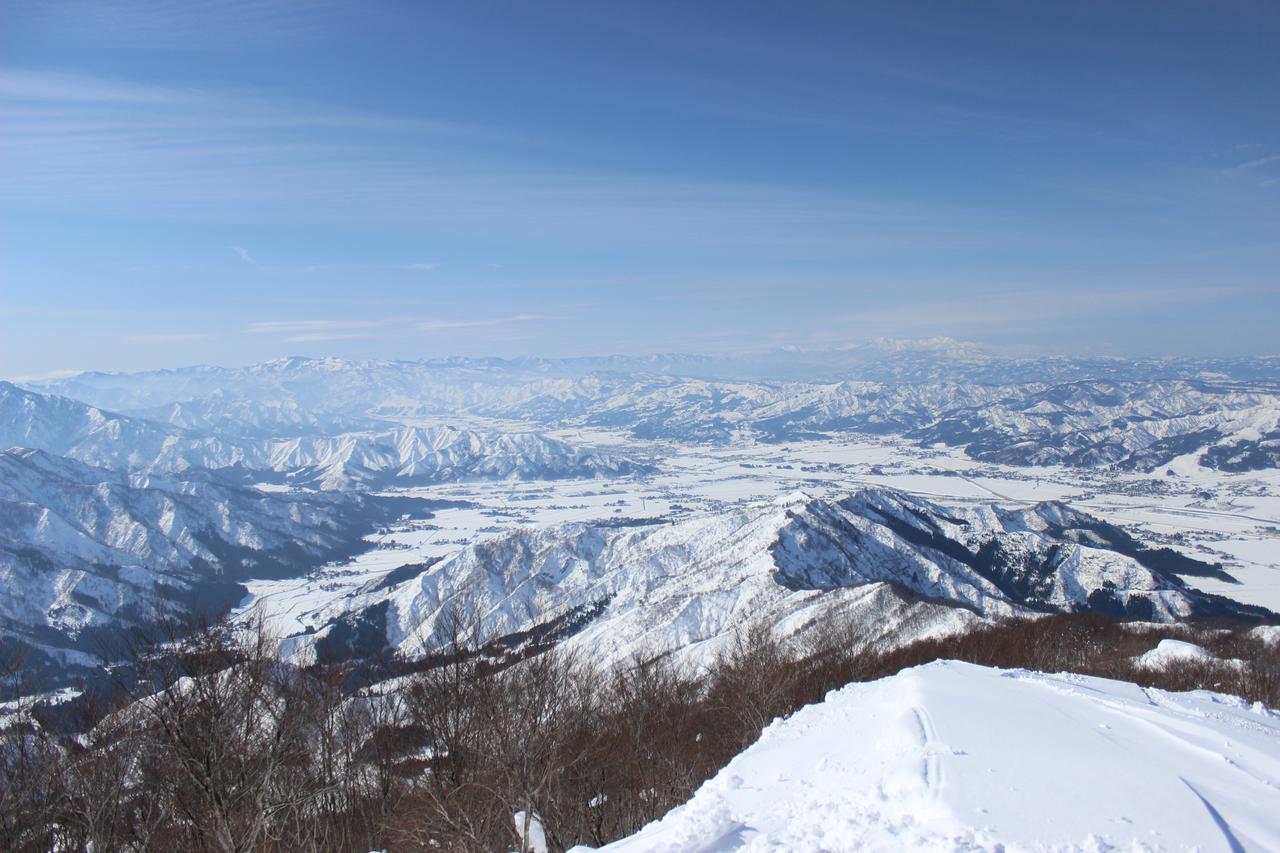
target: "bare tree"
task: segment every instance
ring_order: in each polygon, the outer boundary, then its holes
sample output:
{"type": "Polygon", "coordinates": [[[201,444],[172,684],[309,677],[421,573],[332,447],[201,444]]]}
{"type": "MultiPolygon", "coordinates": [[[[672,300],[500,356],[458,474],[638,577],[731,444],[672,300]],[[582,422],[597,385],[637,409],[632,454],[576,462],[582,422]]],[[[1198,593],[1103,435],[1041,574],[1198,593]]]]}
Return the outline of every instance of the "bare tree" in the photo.
{"type": "Polygon", "coordinates": [[[736,721],[737,725],[731,732],[740,748],[754,741],[766,725],[775,718],[792,710],[791,700],[800,668],[796,657],[786,650],[769,623],[757,622],[736,631],[711,668],[707,689],[708,700],[729,719],[736,721]]]}

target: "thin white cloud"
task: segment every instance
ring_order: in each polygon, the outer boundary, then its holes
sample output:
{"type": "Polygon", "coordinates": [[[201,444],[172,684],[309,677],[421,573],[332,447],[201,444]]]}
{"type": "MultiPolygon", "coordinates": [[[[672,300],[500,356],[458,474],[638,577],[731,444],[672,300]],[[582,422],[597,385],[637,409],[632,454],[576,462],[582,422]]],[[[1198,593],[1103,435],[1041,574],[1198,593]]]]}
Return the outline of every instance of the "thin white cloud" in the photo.
{"type": "Polygon", "coordinates": [[[85,371],[78,369],[55,369],[41,373],[6,377],[3,380],[17,383],[38,382],[68,378],[79,375],[85,371]]]}
{"type": "Polygon", "coordinates": [[[24,125],[6,130],[38,131],[66,128],[73,121],[97,131],[111,130],[117,137],[127,131],[164,129],[202,131],[215,138],[218,132],[231,133],[247,130],[308,129],[319,127],[360,130],[427,131],[514,142],[514,137],[493,129],[450,120],[349,112],[188,87],[169,87],[125,79],[37,69],[0,67],[0,99],[5,115],[23,119],[24,125]]]}
{"type": "Polygon", "coordinates": [[[183,96],[180,91],[154,86],[99,78],[77,74],[19,69],[0,69],[0,99],[19,102],[47,102],[115,104],[146,104],[157,105],[171,103],[183,96]]]}
{"type": "Polygon", "coordinates": [[[493,317],[441,319],[437,318],[406,317],[352,320],[320,319],[261,321],[248,324],[242,331],[247,335],[273,335],[285,342],[297,343],[363,339],[377,337],[406,336],[424,333],[447,333],[480,328],[495,328],[563,319],[552,315],[527,313],[493,317]]]}
{"type": "Polygon", "coordinates": [[[360,12],[373,11],[341,0],[310,0],[304,3],[286,0],[256,0],[252,3],[233,0],[207,0],[198,4],[185,0],[56,0],[56,2],[12,3],[5,14],[17,20],[27,20],[40,31],[91,35],[107,49],[162,44],[182,50],[198,44],[201,50],[214,40],[235,44],[259,41],[275,44],[282,39],[304,37],[360,12]]]}
{"type": "Polygon", "coordinates": [[[282,338],[283,342],[317,342],[346,340],[367,339],[375,337],[374,333],[366,332],[354,332],[352,333],[314,333],[294,335],[282,338]]]}
{"type": "Polygon", "coordinates": [[[1259,168],[1274,163],[1280,162],[1280,154],[1261,157],[1235,166],[1228,170],[1231,172],[1240,172],[1259,168]]]}
{"type": "Polygon", "coordinates": [[[450,320],[431,320],[417,323],[415,327],[417,331],[430,332],[451,331],[472,328],[488,327],[557,320],[562,318],[550,315],[532,314],[522,314],[512,316],[478,319],[450,320]]]}
{"type": "Polygon", "coordinates": [[[398,321],[392,320],[350,320],[310,319],[308,320],[291,320],[254,322],[245,327],[244,332],[248,334],[303,335],[333,334],[337,333],[346,334],[353,330],[371,329],[380,326],[385,326],[398,321]]]}
{"type": "Polygon", "coordinates": [[[659,180],[647,175],[545,173],[535,168],[512,171],[511,146],[539,146],[537,141],[471,125],[405,116],[359,114],[211,91],[196,92],[73,75],[0,69],[0,122],[6,127],[6,169],[0,172],[0,193],[12,204],[149,215],[172,221],[192,217],[202,222],[396,224],[493,235],[536,232],[585,240],[747,242],[799,247],[803,244],[886,246],[893,240],[934,247],[982,239],[1008,246],[1017,221],[970,207],[853,196],[843,190],[704,180],[659,180]],[[484,147],[490,143],[502,146],[496,159],[484,147]]]}
{"type": "Polygon", "coordinates": [[[428,262],[415,262],[404,265],[404,269],[426,272],[435,271],[443,265],[439,262],[430,261],[428,262]]]}
{"type": "Polygon", "coordinates": [[[227,248],[244,262],[253,266],[258,266],[258,262],[254,259],[247,249],[241,246],[235,245],[231,245],[227,248]]]}
{"type": "Polygon", "coordinates": [[[202,341],[214,339],[214,335],[207,333],[179,332],[163,333],[125,336],[125,340],[134,343],[152,344],[186,342],[202,341]]]}

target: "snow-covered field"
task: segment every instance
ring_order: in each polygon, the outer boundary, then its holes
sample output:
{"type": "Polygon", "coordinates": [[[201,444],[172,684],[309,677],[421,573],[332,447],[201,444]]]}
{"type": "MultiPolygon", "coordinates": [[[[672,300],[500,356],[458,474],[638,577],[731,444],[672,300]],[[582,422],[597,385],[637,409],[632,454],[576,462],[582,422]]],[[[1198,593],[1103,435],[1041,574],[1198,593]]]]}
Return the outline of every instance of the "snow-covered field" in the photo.
{"type": "Polygon", "coordinates": [[[997,670],[956,662],[936,662],[879,681],[845,687],[767,729],[762,737],[698,790],[690,801],[631,837],[602,848],[617,853],[709,853],[732,850],[783,851],[871,850],[1144,850],[1261,851],[1280,849],[1280,714],[1209,692],[1169,693],[1097,678],[997,670]]]}
{"type": "MultiPolygon", "coordinates": [[[[1200,588],[1280,611],[1280,470],[1234,474],[1200,470],[1152,475],[1069,468],[1026,468],[975,462],[956,449],[925,449],[897,439],[848,438],[720,447],[639,441],[618,431],[571,428],[550,434],[570,444],[623,450],[633,458],[655,465],[658,473],[607,480],[497,481],[460,483],[400,490],[391,493],[470,502],[472,507],[441,510],[430,521],[407,522],[369,539],[374,548],[343,565],[329,565],[307,578],[253,582],[242,610],[259,607],[285,635],[320,625],[319,613],[330,603],[400,566],[448,556],[467,544],[514,528],[613,518],[667,518],[724,508],[747,501],[768,501],[801,489],[816,497],[842,496],[868,485],[890,486],[945,505],[996,502],[1013,508],[1044,500],[1060,500],[1131,530],[1150,544],[1172,546],[1194,557],[1221,563],[1242,583],[1192,579],[1200,588]]],[[[508,429],[502,422],[479,421],[470,427],[508,429]]]]}

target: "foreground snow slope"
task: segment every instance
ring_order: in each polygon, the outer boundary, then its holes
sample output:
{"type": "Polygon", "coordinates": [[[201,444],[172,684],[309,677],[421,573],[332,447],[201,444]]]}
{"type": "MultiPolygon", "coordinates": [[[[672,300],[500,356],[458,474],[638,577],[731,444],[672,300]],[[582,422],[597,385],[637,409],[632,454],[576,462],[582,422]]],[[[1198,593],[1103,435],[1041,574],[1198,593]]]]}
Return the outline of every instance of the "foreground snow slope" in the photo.
{"type": "Polygon", "coordinates": [[[1100,678],[998,670],[957,662],[935,662],[876,682],[851,685],[775,724],[683,805],[633,836],[603,848],[612,851],[841,850],[876,849],[987,850],[1006,849],[1127,850],[1192,849],[1212,851],[1280,850],[1280,715],[1217,693],[1165,693],[1100,678]]]}

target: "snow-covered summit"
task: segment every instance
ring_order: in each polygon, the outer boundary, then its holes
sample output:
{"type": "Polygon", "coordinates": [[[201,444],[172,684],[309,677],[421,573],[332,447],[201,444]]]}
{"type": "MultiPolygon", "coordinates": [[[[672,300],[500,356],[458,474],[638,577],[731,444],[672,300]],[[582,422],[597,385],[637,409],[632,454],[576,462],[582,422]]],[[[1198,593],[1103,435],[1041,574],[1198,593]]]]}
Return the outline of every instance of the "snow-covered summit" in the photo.
{"type": "Polygon", "coordinates": [[[762,737],[698,790],[691,800],[631,837],[604,847],[612,853],[707,853],[736,850],[1136,850],[1264,851],[1280,849],[1280,715],[1231,697],[1208,692],[1170,693],[1099,678],[998,670],[957,662],[937,662],[870,683],[850,685],[766,729],[762,737]]]}

